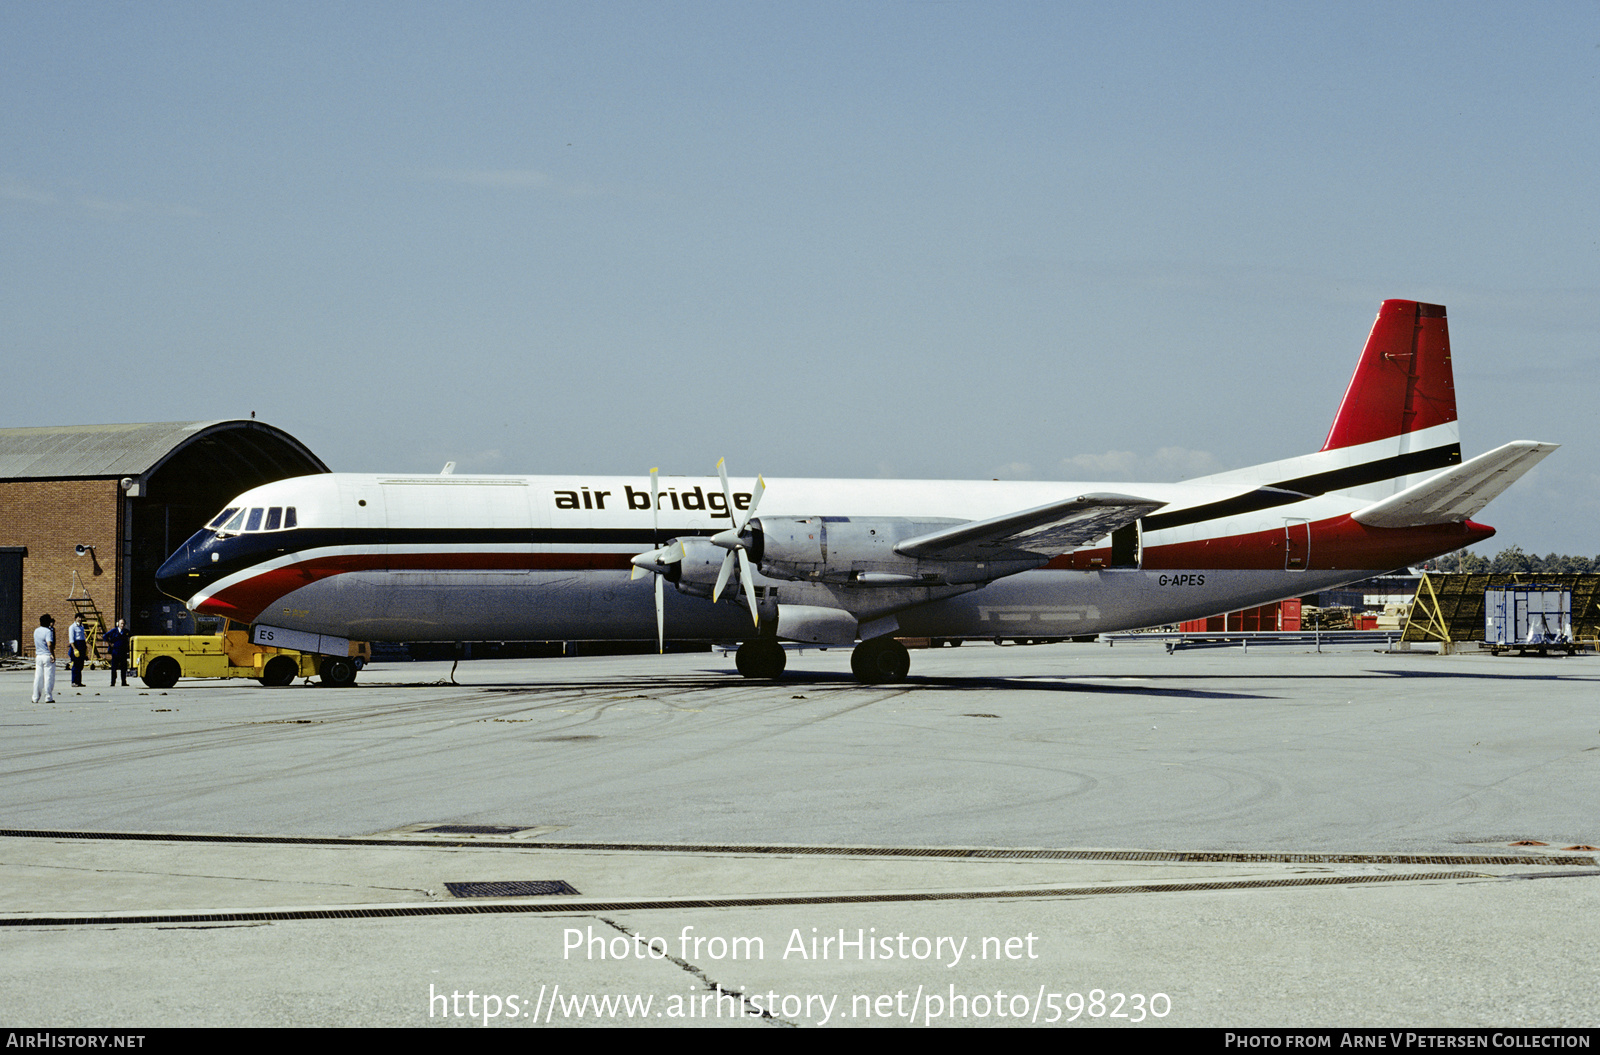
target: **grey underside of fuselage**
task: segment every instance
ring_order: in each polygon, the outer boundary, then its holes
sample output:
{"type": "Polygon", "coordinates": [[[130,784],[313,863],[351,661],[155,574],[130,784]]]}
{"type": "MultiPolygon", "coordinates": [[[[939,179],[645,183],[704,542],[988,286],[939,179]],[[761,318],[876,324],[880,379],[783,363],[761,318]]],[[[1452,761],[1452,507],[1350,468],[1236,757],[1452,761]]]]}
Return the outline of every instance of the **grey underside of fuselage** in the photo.
{"type": "MultiPolygon", "coordinates": [[[[314,583],[288,594],[260,614],[256,622],[368,640],[404,642],[482,640],[654,640],[657,630],[651,579],[632,580],[620,570],[556,573],[349,573],[314,583]]],[[[999,580],[975,591],[898,611],[898,635],[984,638],[1001,636],[1066,637],[1147,627],[1251,607],[1365,578],[1380,571],[1152,571],[1122,569],[1098,571],[1036,571],[999,580]]],[[[736,587],[717,603],[665,589],[666,637],[676,640],[727,641],[753,637],[756,629],[736,587]]],[[[782,604],[825,604],[824,598],[806,584],[767,580],[782,604]]]]}

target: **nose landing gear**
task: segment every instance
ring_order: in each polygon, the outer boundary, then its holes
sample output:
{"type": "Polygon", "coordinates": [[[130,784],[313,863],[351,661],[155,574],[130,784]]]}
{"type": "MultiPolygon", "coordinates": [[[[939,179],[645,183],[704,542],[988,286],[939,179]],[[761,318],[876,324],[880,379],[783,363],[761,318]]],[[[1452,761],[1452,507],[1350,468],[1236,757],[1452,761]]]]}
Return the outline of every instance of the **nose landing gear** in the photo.
{"type": "Polygon", "coordinates": [[[758,638],[740,645],[735,654],[737,670],[746,678],[774,680],[781,676],[786,666],[786,653],[782,646],[773,638],[758,638]]]}

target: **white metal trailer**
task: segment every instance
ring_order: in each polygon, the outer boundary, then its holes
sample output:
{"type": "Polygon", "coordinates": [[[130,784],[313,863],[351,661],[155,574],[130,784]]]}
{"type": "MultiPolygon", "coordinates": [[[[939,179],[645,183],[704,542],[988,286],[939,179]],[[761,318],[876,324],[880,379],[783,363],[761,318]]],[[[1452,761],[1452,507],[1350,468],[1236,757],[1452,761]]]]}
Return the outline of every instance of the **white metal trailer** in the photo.
{"type": "Polygon", "coordinates": [[[1552,586],[1517,585],[1484,590],[1485,644],[1497,653],[1514,650],[1521,654],[1532,648],[1545,655],[1551,649],[1575,652],[1572,629],[1572,590],[1552,586]]]}

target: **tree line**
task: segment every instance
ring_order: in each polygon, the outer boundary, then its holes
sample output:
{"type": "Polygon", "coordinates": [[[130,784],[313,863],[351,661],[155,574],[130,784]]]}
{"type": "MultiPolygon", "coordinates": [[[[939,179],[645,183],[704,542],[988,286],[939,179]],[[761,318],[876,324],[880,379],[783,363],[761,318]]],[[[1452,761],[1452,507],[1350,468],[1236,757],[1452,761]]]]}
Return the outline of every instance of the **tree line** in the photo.
{"type": "Polygon", "coordinates": [[[1499,552],[1492,559],[1466,550],[1460,550],[1424,563],[1424,570],[1452,573],[1581,573],[1600,572],[1600,556],[1590,557],[1550,554],[1543,556],[1524,553],[1520,547],[1514,545],[1499,552]]]}

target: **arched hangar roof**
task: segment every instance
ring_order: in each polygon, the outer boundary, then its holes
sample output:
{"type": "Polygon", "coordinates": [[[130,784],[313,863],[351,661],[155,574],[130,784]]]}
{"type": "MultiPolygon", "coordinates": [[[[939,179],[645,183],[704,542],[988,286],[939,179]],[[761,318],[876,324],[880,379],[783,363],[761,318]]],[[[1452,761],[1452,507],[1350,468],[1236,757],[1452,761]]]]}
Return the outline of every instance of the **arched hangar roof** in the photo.
{"type": "Polygon", "coordinates": [[[136,478],[154,490],[162,478],[174,474],[189,478],[221,477],[243,485],[237,491],[276,479],[331,471],[308,447],[283,430],[256,420],[226,420],[222,421],[90,425],[0,429],[0,479],[136,478]]]}

